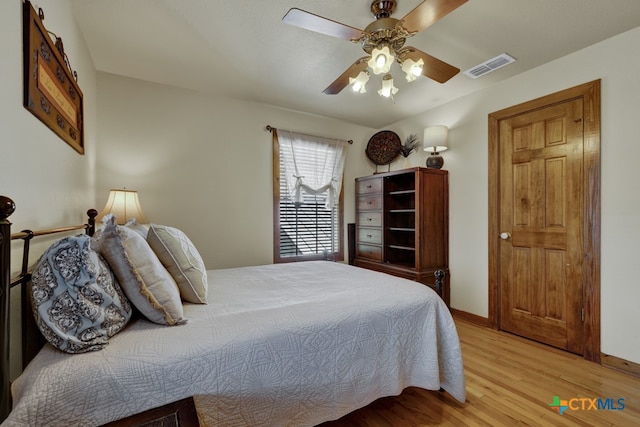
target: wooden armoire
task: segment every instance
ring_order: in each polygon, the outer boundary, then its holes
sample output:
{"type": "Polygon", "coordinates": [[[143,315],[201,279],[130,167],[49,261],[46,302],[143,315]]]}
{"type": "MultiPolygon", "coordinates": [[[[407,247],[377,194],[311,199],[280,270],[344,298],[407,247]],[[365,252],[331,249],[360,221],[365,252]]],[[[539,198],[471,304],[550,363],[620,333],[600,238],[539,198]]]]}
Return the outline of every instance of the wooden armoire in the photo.
{"type": "Polygon", "coordinates": [[[449,306],[450,299],[448,257],[448,172],[444,170],[418,167],[377,174],[356,179],[356,208],[355,265],[362,267],[383,272],[417,281],[434,288],[449,306]],[[440,287],[436,286],[436,275],[441,275],[441,271],[445,273],[440,287]]]}

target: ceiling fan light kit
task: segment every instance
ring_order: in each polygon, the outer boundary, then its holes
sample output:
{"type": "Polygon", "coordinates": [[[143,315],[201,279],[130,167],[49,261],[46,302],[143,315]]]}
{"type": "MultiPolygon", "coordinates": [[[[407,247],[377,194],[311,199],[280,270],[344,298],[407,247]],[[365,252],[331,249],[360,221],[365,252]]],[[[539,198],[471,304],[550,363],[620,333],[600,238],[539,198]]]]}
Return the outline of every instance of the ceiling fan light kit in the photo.
{"type": "Polygon", "coordinates": [[[402,69],[405,73],[407,82],[411,82],[417,79],[421,75],[423,71],[424,63],[423,59],[421,57],[417,62],[410,58],[407,58],[402,64],[402,69]]]}
{"type": "Polygon", "coordinates": [[[373,73],[377,75],[381,74],[385,74],[389,72],[392,64],[396,57],[391,53],[389,46],[381,42],[381,45],[374,48],[371,54],[371,57],[368,62],[368,66],[372,69],[373,73]]]}
{"type": "Polygon", "coordinates": [[[379,95],[388,98],[393,96],[398,92],[398,88],[394,86],[393,78],[390,74],[386,74],[382,80],[382,88],[378,92],[379,95]]]}
{"type": "Polygon", "coordinates": [[[468,0],[424,0],[400,20],[390,17],[396,6],[396,0],[374,0],[369,8],[376,19],[362,30],[295,8],[289,10],[283,18],[284,23],[361,44],[362,49],[369,55],[359,59],[323,91],[326,94],[337,94],[349,84],[355,92],[366,93],[365,84],[369,81],[370,74],[367,70],[367,65],[375,75],[384,75],[382,79],[382,87],[377,93],[384,97],[390,97],[399,91],[393,84],[393,78],[390,73],[392,64],[398,62],[406,76],[406,82],[412,82],[421,74],[442,84],[459,73],[460,69],[438,59],[414,47],[404,46],[406,40],[439,20],[468,0]]]}
{"type": "Polygon", "coordinates": [[[361,71],[356,78],[349,77],[349,85],[350,83],[354,92],[362,93],[366,93],[366,88],[365,86],[368,81],[370,77],[369,71],[361,71]]]}

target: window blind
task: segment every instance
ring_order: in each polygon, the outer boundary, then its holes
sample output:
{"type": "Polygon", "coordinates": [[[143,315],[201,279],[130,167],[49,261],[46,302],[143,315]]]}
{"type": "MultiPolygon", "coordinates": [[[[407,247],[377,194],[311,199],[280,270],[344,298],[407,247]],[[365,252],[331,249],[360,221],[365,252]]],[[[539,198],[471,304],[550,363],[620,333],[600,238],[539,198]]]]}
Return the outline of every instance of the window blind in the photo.
{"type": "Polygon", "coordinates": [[[338,202],[342,184],[345,148],[344,144],[338,141],[292,133],[286,131],[278,134],[279,150],[280,187],[279,192],[279,234],[280,242],[279,253],[280,257],[331,257],[341,250],[341,210],[338,202]]]}

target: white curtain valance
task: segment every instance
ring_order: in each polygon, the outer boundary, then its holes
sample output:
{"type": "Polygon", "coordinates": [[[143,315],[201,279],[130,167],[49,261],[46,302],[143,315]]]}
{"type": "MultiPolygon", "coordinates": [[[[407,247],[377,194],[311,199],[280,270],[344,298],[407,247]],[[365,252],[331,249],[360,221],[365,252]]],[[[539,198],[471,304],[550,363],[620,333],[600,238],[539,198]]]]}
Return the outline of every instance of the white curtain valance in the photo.
{"type": "Polygon", "coordinates": [[[319,137],[287,131],[279,130],[278,135],[281,157],[284,165],[287,189],[292,200],[299,204],[303,204],[303,192],[313,195],[327,193],[325,208],[331,209],[338,203],[342,182],[346,152],[347,142],[342,140],[319,137]]]}

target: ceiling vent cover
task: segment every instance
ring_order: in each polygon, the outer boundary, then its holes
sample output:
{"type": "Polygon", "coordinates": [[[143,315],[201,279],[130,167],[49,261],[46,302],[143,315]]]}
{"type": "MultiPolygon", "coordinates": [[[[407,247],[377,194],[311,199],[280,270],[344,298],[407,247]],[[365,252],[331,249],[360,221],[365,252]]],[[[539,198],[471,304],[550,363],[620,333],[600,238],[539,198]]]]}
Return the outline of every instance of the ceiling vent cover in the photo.
{"type": "Polygon", "coordinates": [[[505,53],[484,62],[465,71],[464,70],[464,74],[471,78],[476,79],[480,77],[496,70],[503,67],[516,61],[516,59],[505,53]]]}

